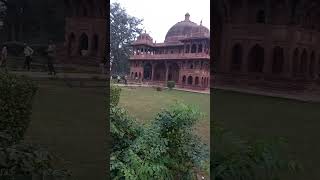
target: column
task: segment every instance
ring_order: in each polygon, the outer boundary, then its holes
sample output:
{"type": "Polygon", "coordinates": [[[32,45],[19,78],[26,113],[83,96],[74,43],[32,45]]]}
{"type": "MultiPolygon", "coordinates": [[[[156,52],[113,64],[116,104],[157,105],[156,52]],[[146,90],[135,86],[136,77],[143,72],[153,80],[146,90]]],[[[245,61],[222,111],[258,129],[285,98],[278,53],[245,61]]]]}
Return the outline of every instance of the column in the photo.
{"type": "Polygon", "coordinates": [[[205,48],[204,47],[205,43],[202,43],[202,53],[205,53],[205,48]]]}
{"type": "Polygon", "coordinates": [[[169,70],[168,66],[168,62],[166,60],[165,63],[166,71],[165,78],[165,82],[167,85],[168,77],[168,68],[169,70]]]}
{"type": "Polygon", "coordinates": [[[152,82],[154,79],[154,75],[155,65],[157,64],[151,63],[152,69],[152,74],[151,78],[152,82]]]}

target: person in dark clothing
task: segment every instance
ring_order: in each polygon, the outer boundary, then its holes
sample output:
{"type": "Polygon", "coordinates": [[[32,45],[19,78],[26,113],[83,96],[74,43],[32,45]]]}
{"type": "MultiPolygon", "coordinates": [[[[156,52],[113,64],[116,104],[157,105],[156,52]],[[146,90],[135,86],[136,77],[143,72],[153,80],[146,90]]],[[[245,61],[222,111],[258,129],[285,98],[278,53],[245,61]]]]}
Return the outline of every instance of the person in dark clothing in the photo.
{"type": "Polygon", "coordinates": [[[53,73],[55,76],[56,74],[56,72],[53,65],[56,51],[56,47],[53,42],[54,41],[50,40],[49,43],[47,51],[48,55],[48,67],[49,73],[47,74],[51,75],[53,73]]]}

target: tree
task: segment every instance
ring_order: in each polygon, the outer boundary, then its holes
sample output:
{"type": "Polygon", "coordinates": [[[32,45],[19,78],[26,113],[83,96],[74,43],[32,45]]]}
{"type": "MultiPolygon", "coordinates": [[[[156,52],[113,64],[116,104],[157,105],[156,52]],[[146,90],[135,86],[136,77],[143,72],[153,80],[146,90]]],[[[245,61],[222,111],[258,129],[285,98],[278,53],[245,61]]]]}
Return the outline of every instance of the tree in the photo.
{"type": "Polygon", "coordinates": [[[112,72],[118,74],[127,73],[129,68],[128,61],[131,50],[130,45],[135,39],[143,30],[139,27],[143,20],[132,16],[128,15],[125,9],[121,7],[119,3],[114,3],[110,5],[110,60],[112,63],[112,72]]]}

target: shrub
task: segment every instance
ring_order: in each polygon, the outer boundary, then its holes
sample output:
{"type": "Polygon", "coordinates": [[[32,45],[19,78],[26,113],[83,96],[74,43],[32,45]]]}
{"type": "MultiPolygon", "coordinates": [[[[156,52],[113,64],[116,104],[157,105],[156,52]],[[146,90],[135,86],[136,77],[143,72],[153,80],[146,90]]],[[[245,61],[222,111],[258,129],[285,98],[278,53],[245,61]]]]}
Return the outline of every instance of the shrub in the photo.
{"type": "Polygon", "coordinates": [[[115,85],[111,85],[110,88],[110,105],[113,106],[117,106],[118,102],[119,103],[121,91],[121,88],[115,85]]]}
{"type": "MultiPolygon", "coordinates": [[[[54,167],[54,160],[59,161],[55,156],[39,146],[34,145],[32,144],[20,143],[7,147],[0,147],[0,166],[1,172],[6,172],[7,177],[20,177],[24,179],[28,177],[34,176],[57,177],[66,177],[71,175],[70,172],[63,168],[59,169],[54,167]]],[[[3,178],[1,173],[0,177],[3,178]]]]}
{"type": "Polygon", "coordinates": [[[19,77],[12,75],[6,73],[0,72],[0,131],[6,133],[12,137],[12,143],[20,141],[23,137],[28,127],[30,122],[30,118],[32,107],[33,99],[36,93],[37,89],[36,85],[29,79],[25,77],[19,77]]]}
{"type": "Polygon", "coordinates": [[[162,87],[158,87],[160,86],[156,87],[157,92],[158,91],[162,91],[162,87]]]}
{"type": "Polygon", "coordinates": [[[167,82],[167,86],[169,89],[173,89],[175,86],[175,81],[169,81],[167,82]]]}
{"type": "Polygon", "coordinates": [[[204,160],[208,161],[207,149],[202,146],[199,139],[192,134],[191,128],[199,117],[199,112],[190,107],[181,105],[176,105],[167,110],[159,113],[154,123],[146,127],[141,126],[136,123],[135,119],[131,118],[124,109],[117,107],[112,107],[110,116],[112,140],[111,164],[110,168],[111,174],[111,179],[170,179],[192,179],[195,175],[193,171],[194,167],[198,167],[204,160]]]}

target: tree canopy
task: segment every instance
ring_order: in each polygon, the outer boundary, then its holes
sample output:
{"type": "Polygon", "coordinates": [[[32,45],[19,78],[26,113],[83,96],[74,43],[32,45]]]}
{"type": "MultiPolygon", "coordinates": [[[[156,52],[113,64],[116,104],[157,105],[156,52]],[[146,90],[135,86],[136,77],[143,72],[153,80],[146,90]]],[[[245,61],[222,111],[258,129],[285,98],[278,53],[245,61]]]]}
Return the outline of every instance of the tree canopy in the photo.
{"type": "Polygon", "coordinates": [[[121,7],[119,3],[112,3],[110,6],[110,60],[112,63],[112,73],[121,74],[126,74],[129,69],[128,61],[131,50],[130,45],[134,40],[142,31],[141,25],[143,20],[133,16],[131,16],[127,13],[125,9],[121,7]]]}

